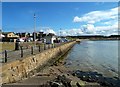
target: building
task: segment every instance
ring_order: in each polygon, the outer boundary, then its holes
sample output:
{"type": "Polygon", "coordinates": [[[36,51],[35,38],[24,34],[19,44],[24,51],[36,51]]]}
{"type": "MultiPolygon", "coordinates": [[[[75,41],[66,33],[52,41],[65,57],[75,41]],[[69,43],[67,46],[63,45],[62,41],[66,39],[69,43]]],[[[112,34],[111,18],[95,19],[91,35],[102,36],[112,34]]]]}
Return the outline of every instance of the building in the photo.
{"type": "Polygon", "coordinates": [[[16,40],[20,37],[13,32],[2,32],[2,35],[4,35],[4,37],[2,37],[2,42],[16,42],[16,40]]]}
{"type": "Polygon", "coordinates": [[[6,37],[2,34],[2,30],[0,30],[0,42],[1,42],[3,37],[6,37]]]}
{"type": "Polygon", "coordinates": [[[49,35],[44,36],[44,40],[45,39],[47,44],[53,44],[57,37],[53,34],[51,33],[47,34],[49,35]]]}
{"type": "Polygon", "coordinates": [[[11,37],[20,37],[13,32],[4,32],[1,34],[8,38],[11,37]]]}
{"type": "Polygon", "coordinates": [[[43,32],[39,32],[37,37],[40,42],[43,38],[44,33],[43,32]]]}
{"type": "Polygon", "coordinates": [[[2,41],[3,37],[6,37],[4,35],[0,34],[0,43],[2,41]]]}
{"type": "Polygon", "coordinates": [[[61,37],[60,40],[60,42],[68,42],[69,40],[65,37],[61,37]]]}
{"type": "Polygon", "coordinates": [[[25,33],[16,33],[16,36],[17,34],[20,38],[25,37],[30,37],[30,33],[23,32],[25,33]]]}

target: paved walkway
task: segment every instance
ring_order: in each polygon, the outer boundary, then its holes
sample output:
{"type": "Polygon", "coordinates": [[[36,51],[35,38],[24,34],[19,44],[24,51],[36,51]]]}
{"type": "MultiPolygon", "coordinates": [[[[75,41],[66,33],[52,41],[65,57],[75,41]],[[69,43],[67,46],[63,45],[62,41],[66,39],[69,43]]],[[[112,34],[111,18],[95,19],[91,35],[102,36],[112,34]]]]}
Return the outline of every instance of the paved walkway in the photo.
{"type": "MultiPolygon", "coordinates": [[[[31,47],[27,49],[23,49],[23,57],[21,57],[21,50],[13,51],[7,51],[7,63],[10,62],[14,61],[15,60],[21,59],[35,54],[38,54],[39,53],[44,51],[45,50],[52,48],[57,47],[65,43],[58,44],[60,43],[54,45],[50,44],[46,44],[45,46],[40,46],[40,48],[39,50],[39,46],[34,46],[33,49],[33,53],[32,55],[32,50],[31,47]],[[40,52],[38,51],[40,50],[40,52]]],[[[5,52],[1,52],[3,53],[0,53],[0,63],[3,64],[7,64],[3,61],[5,61],[5,52]]]]}

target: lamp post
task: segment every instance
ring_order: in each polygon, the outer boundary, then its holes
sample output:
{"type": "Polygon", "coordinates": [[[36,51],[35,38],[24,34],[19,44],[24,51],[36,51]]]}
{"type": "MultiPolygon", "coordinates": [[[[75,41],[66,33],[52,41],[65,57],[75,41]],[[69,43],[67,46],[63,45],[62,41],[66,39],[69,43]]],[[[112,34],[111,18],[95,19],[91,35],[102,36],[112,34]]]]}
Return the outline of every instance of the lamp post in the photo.
{"type": "Polygon", "coordinates": [[[36,34],[36,16],[34,12],[34,42],[35,44],[36,34]]]}
{"type": "Polygon", "coordinates": [[[62,29],[60,27],[60,38],[61,36],[62,30],[61,32],[62,29]]]}

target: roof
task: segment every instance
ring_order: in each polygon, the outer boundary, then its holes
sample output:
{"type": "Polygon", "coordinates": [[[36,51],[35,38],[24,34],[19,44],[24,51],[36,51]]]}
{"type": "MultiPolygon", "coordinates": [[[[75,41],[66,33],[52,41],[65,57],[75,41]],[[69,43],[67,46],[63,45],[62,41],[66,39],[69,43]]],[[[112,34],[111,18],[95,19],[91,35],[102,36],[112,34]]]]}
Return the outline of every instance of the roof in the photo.
{"type": "Polygon", "coordinates": [[[2,34],[0,34],[0,37],[6,37],[2,34]]]}
{"type": "Polygon", "coordinates": [[[0,39],[6,36],[4,36],[4,35],[0,34],[0,39]]]}
{"type": "Polygon", "coordinates": [[[47,34],[47,36],[56,36],[56,35],[52,33],[48,33],[50,34],[47,34]]]}
{"type": "Polygon", "coordinates": [[[6,34],[13,33],[15,32],[2,32],[2,34],[6,34]]]}

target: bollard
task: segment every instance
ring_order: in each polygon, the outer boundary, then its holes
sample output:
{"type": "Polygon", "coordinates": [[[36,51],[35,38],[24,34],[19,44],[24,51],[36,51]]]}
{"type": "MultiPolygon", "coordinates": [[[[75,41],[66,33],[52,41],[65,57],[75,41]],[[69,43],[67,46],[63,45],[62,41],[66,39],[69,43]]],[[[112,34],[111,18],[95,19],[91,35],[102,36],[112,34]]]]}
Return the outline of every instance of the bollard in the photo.
{"type": "Polygon", "coordinates": [[[51,48],[53,48],[53,44],[51,44],[51,48]]]}
{"type": "Polygon", "coordinates": [[[40,46],[39,44],[39,53],[41,51],[40,46]]]}
{"type": "Polygon", "coordinates": [[[31,54],[33,54],[33,45],[31,48],[31,54]]]}
{"type": "Polygon", "coordinates": [[[50,44],[48,44],[48,49],[50,49],[50,44]]]}
{"type": "Polygon", "coordinates": [[[46,44],[44,44],[44,50],[46,50],[46,44]]]}
{"type": "Polygon", "coordinates": [[[4,61],[6,64],[7,60],[7,51],[5,49],[5,59],[4,61]]]}
{"type": "Polygon", "coordinates": [[[19,48],[20,44],[18,40],[16,40],[15,46],[15,50],[19,50],[19,48]]]}
{"type": "Polygon", "coordinates": [[[54,44],[52,44],[52,48],[54,48],[54,44]]]}
{"type": "Polygon", "coordinates": [[[51,49],[51,44],[49,46],[51,49]]]}
{"type": "Polygon", "coordinates": [[[23,57],[23,50],[22,46],[20,47],[21,51],[21,57],[23,57]]]}

